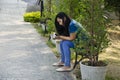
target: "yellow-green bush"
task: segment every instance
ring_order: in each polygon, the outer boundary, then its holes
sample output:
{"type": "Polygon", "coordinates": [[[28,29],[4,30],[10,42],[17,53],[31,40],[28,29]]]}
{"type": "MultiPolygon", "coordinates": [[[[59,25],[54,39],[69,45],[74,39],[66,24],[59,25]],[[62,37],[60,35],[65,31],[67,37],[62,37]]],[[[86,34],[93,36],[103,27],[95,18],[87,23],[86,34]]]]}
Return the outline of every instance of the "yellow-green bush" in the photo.
{"type": "Polygon", "coordinates": [[[25,23],[26,22],[39,22],[40,20],[40,12],[38,11],[36,12],[30,12],[26,13],[23,15],[25,23]]]}

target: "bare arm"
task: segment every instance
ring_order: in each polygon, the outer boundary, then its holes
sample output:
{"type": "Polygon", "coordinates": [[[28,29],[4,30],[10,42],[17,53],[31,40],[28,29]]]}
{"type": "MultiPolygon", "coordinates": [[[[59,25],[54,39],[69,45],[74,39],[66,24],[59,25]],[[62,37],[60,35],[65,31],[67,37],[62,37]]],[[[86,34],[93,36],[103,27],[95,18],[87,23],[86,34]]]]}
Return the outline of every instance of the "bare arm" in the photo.
{"type": "Polygon", "coordinates": [[[66,37],[68,36],[56,36],[56,39],[69,40],[74,40],[76,37],[76,33],[70,33],[70,36],[66,37]]]}

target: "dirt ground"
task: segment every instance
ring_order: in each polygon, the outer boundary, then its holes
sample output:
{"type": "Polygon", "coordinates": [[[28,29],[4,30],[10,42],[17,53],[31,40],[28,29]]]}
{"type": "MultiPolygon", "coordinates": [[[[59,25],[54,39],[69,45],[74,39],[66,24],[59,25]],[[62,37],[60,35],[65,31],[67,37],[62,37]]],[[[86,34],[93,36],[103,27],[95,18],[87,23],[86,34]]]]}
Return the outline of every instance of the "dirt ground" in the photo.
{"type": "Polygon", "coordinates": [[[110,45],[106,50],[106,52],[100,55],[101,59],[103,59],[108,62],[107,75],[111,76],[112,77],[119,77],[120,79],[120,26],[114,26],[114,27],[109,29],[108,32],[109,30],[110,40],[110,45]]]}

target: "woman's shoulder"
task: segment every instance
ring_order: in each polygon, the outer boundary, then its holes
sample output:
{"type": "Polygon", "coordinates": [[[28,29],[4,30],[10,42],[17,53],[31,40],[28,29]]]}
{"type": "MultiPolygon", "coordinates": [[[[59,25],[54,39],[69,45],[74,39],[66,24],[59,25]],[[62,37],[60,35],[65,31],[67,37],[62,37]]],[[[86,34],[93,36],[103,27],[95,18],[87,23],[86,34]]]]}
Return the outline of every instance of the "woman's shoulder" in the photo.
{"type": "Polygon", "coordinates": [[[77,20],[76,22],[73,18],[70,23],[70,27],[71,25],[75,25],[77,22],[77,20]]]}
{"type": "Polygon", "coordinates": [[[69,28],[70,33],[76,32],[77,30],[76,21],[75,20],[71,20],[69,28]]]}
{"type": "Polygon", "coordinates": [[[82,25],[78,22],[76,20],[72,19],[70,23],[70,27],[73,26],[77,27],[77,28],[81,27],[82,29],[82,25]]]}

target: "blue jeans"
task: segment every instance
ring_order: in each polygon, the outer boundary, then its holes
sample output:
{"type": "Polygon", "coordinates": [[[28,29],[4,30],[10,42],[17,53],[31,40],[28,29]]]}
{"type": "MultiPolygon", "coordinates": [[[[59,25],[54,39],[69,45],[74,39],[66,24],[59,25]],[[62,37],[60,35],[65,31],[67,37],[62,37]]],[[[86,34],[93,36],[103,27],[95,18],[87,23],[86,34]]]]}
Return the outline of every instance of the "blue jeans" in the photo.
{"type": "Polygon", "coordinates": [[[61,56],[61,62],[65,63],[65,66],[71,67],[70,66],[71,53],[70,48],[73,48],[74,46],[73,42],[68,40],[62,40],[60,43],[60,48],[61,54],[60,52],[61,56]]]}

